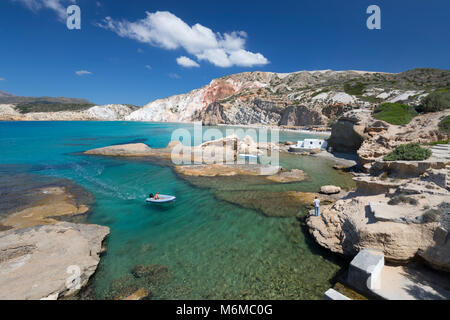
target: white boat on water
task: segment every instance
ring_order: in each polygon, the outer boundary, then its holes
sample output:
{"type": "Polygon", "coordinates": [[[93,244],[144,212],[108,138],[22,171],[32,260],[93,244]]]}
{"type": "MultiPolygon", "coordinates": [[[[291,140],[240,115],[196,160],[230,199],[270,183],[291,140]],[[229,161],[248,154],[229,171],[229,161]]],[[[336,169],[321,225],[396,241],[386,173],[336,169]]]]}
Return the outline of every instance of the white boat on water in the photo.
{"type": "Polygon", "coordinates": [[[149,198],[146,199],[146,202],[149,203],[157,203],[161,204],[162,203],[167,203],[172,202],[176,200],[176,198],[175,196],[165,195],[158,195],[159,197],[159,199],[149,198]]]}

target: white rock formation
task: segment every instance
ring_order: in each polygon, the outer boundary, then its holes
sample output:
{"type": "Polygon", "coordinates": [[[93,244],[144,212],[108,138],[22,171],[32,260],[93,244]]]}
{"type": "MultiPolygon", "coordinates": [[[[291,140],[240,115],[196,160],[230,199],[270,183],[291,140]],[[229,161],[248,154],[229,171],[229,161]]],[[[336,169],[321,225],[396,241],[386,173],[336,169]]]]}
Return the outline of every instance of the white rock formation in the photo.
{"type": "Polygon", "coordinates": [[[75,294],[80,288],[86,284],[96,269],[99,262],[102,249],[102,242],[109,233],[109,228],[97,225],[77,224],[63,222],[52,225],[37,226],[26,229],[5,231],[0,233],[0,300],[25,300],[54,299],[75,294]]]}
{"type": "Polygon", "coordinates": [[[127,105],[113,104],[98,106],[94,106],[86,110],[74,111],[46,112],[29,113],[23,114],[17,111],[14,105],[0,105],[0,120],[11,120],[34,121],[69,121],[73,120],[88,121],[113,121],[124,120],[126,116],[132,113],[135,110],[127,105]]]}

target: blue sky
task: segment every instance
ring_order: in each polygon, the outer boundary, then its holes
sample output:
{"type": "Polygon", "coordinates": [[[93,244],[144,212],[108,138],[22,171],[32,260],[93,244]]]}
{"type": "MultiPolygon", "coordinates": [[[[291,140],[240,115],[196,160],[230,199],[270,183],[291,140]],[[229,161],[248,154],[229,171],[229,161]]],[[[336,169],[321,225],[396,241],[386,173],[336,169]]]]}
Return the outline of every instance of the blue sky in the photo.
{"type": "Polygon", "coordinates": [[[379,1],[351,0],[275,1],[231,0],[227,1],[91,0],[0,0],[0,90],[26,96],[55,96],[82,97],[99,104],[118,103],[145,104],[155,99],[189,91],[209,83],[212,79],[229,74],[247,71],[287,72],[324,69],[345,70],[349,69],[392,72],[399,72],[418,67],[450,69],[450,0],[379,1]],[[81,30],[68,30],[62,18],[65,8],[73,2],[80,6],[82,19],[81,30]],[[381,8],[382,30],[370,30],[366,28],[367,6],[377,4],[381,8]]]}

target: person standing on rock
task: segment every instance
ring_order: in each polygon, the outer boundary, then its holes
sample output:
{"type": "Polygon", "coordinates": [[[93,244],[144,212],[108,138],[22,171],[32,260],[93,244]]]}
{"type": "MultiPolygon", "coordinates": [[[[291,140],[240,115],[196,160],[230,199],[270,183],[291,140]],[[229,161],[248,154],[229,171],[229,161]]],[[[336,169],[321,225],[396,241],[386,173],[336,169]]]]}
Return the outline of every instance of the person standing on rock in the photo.
{"type": "Polygon", "coordinates": [[[315,212],[315,216],[319,216],[320,201],[317,196],[316,196],[313,202],[314,202],[315,212]]]}

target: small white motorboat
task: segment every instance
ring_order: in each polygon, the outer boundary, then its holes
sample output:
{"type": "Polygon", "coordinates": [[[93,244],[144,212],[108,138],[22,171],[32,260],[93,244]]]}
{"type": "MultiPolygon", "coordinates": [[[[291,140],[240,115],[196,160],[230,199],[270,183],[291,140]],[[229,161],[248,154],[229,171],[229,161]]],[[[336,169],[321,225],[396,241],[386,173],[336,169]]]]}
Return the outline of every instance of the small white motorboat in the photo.
{"type": "Polygon", "coordinates": [[[146,199],[146,202],[149,203],[158,203],[156,204],[168,203],[172,202],[176,200],[176,198],[175,196],[165,195],[160,194],[159,197],[159,199],[149,198],[146,199]]]}

